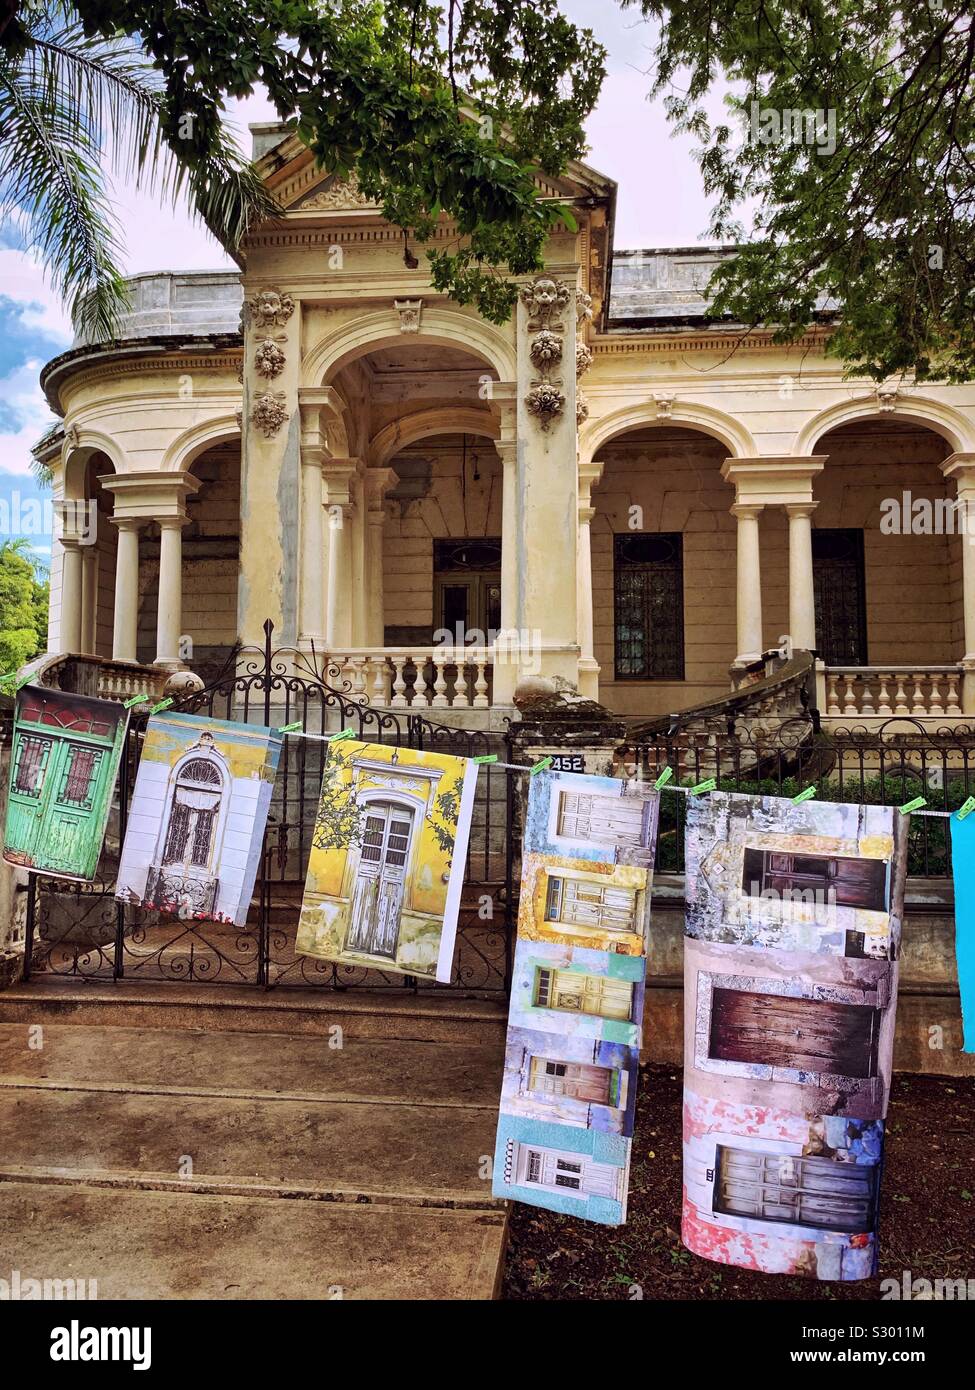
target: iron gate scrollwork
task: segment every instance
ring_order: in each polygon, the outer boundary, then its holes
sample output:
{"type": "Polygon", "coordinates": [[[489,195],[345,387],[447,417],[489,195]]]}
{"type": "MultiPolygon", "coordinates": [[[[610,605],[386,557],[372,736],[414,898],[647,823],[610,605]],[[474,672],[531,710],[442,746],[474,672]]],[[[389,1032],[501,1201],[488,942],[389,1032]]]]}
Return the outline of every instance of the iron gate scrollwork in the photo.
{"type": "MultiPolygon", "coordinates": [[[[273,649],[273,623],[267,621],[264,649],[239,647],[232,654],[223,673],[203,689],[174,699],[171,709],[225,720],[279,727],[299,721],[308,737],[286,735],[273,791],[254,899],[246,926],[172,916],[119,903],[114,898],[117,871],[148,715],[133,710],[97,879],[87,884],[31,874],[28,889],[25,974],[68,979],[166,981],[304,988],[312,987],[428,990],[446,987],[417,978],[295,955],[294,939],[330,734],[347,727],[362,741],[471,757],[494,754],[502,762],[513,761],[509,734],[440,725],[413,713],[381,710],[353,698],[338,669],[291,648],[273,649]]],[[[515,917],[512,834],[514,803],[511,777],[488,762],[480,770],[469,844],[451,987],[478,995],[502,995],[508,990],[515,917]]]]}

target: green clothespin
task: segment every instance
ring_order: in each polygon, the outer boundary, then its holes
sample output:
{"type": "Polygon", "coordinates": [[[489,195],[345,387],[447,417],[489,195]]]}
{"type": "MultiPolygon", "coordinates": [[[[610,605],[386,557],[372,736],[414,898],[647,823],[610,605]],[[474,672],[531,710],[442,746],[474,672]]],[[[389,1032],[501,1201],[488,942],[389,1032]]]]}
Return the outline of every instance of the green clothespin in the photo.
{"type": "Polygon", "coordinates": [[[149,697],[143,693],[130,698],[123,703],[123,708],[128,709],[138,704],[144,703],[148,701],[149,697]]]}
{"type": "Polygon", "coordinates": [[[530,768],[530,775],[534,775],[539,772],[544,770],[553,764],[553,758],[551,755],[543,758],[530,768]]]}
{"type": "Polygon", "coordinates": [[[792,804],[798,805],[810,799],[815,796],[817,788],[812,786],[807,788],[792,798],[792,804]]]}
{"type": "Polygon", "coordinates": [[[902,805],[899,809],[901,814],[907,815],[927,805],[926,798],[919,796],[902,805]]]}
{"type": "Polygon", "coordinates": [[[354,730],[347,728],[331,736],[328,741],[332,743],[354,738],[354,730]]]}
{"type": "Polygon", "coordinates": [[[149,711],[150,715],[154,714],[169,707],[173,704],[173,697],[168,697],[151,706],[149,711]]]}
{"type": "Polygon", "coordinates": [[[975,796],[969,796],[956,813],[958,820],[964,820],[975,808],[975,796]]]}
{"type": "Polygon", "coordinates": [[[712,777],[705,780],[689,789],[689,795],[697,795],[711,791],[716,790],[717,786],[716,780],[712,777]]]}
{"type": "Polygon", "coordinates": [[[277,732],[281,735],[292,733],[298,731],[303,731],[303,723],[300,719],[279,728],[277,732]]]}
{"type": "Polygon", "coordinates": [[[654,783],[654,788],[660,790],[673,778],[673,769],[668,765],[663,770],[654,783]]]}
{"type": "Polygon", "coordinates": [[[489,755],[480,755],[473,757],[472,761],[476,764],[490,764],[498,761],[498,754],[491,754],[489,755]]]}

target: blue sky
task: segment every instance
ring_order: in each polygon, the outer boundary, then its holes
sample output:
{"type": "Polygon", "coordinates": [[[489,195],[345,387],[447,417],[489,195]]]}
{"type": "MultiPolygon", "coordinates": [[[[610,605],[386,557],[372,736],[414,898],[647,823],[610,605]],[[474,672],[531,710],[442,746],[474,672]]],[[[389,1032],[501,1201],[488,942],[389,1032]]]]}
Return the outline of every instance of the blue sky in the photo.
{"type": "MultiPolygon", "coordinates": [[[[684,245],[698,243],[707,227],[707,208],[690,143],[672,138],[660,102],[647,102],[651,32],[632,10],[621,11],[612,0],[563,0],[563,9],[576,23],[592,27],[609,50],[608,74],[601,99],[587,126],[591,165],[619,182],[616,236],[617,248],[684,245]]],[[[30,448],[53,422],[37,380],[42,364],[71,345],[70,322],[35,259],[20,251],[15,229],[0,227],[0,523],[30,514],[30,502],[42,496],[29,471],[30,448]]],[[[116,209],[127,241],[126,268],[130,273],[169,269],[234,268],[211,236],[182,207],[164,207],[129,184],[119,183],[114,188],[116,209]]],[[[247,123],[275,118],[269,103],[258,97],[231,106],[230,119],[245,143],[247,123]]],[[[30,536],[35,552],[44,563],[50,558],[50,537],[30,536]]]]}

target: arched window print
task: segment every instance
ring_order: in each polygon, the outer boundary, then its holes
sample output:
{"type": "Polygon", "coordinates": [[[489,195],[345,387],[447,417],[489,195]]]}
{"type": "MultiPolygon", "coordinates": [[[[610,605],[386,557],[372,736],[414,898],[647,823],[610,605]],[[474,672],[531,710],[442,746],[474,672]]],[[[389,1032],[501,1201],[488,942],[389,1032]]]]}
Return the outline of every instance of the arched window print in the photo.
{"type": "Polygon", "coordinates": [[[214,843],[214,835],[223,787],[223,779],[219,766],[211,758],[197,757],[184,764],[177,776],[162,857],[162,867],[182,866],[186,869],[205,869],[210,866],[214,843]]]}

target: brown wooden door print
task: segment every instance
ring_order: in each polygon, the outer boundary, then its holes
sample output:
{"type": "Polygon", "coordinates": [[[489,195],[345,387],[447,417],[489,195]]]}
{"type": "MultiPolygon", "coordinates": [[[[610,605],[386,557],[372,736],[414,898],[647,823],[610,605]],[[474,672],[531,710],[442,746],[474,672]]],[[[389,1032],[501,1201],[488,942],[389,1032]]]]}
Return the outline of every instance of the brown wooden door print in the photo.
{"type": "Polygon", "coordinates": [[[788,853],[748,848],[744,852],[743,892],[755,896],[772,893],[794,900],[801,895],[815,894],[817,898],[840,905],[883,911],[887,909],[887,863],[881,860],[788,853]]]}
{"type": "Polygon", "coordinates": [[[759,1064],[855,1078],[869,1078],[876,1075],[881,1010],[868,1006],[720,988],[713,988],[709,1056],[717,1060],[759,1064]]]}
{"type": "Polygon", "coordinates": [[[597,1104],[610,1104],[614,1077],[612,1069],[592,1064],[573,1063],[533,1056],[530,1069],[530,1090],[552,1095],[559,1095],[597,1104]]]}

